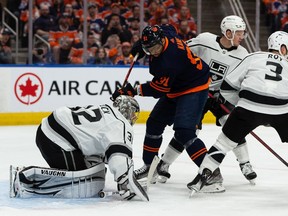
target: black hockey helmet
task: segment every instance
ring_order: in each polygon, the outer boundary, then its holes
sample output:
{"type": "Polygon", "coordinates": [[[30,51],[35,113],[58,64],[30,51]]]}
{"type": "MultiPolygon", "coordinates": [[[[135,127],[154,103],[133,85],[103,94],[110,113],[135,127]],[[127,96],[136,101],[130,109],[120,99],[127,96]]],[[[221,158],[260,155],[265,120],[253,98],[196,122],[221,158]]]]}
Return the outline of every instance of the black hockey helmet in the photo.
{"type": "Polygon", "coordinates": [[[141,41],[143,50],[146,52],[148,48],[150,48],[156,45],[157,44],[162,44],[162,41],[161,41],[164,36],[163,35],[162,29],[157,25],[151,26],[149,25],[145,27],[142,32],[141,41]]]}

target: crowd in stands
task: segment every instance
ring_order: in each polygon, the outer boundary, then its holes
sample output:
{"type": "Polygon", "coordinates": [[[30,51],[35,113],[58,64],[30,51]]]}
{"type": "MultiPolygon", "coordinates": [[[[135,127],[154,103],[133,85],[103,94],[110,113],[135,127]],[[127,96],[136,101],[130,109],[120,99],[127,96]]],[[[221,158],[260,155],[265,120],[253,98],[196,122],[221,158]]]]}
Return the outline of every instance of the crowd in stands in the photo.
{"type": "MultiPolygon", "coordinates": [[[[10,10],[20,19],[20,35],[22,46],[27,46],[28,34],[31,33],[36,34],[45,40],[33,44],[33,64],[83,64],[84,54],[88,64],[99,64],[122,65],[130,64],[134,57],[130,55],[130,50],[133,45],[140,37],[140,0],[88,0],[87,3],[88,10],[87,25],[88,32],[87,37],[87,52],[84,52],[83,35],[84,23],[83,0],[34,0],[33,11],[33,29],[28,28],[29,11],[28,0],[9,0],[10,4],[10,10]]],[[[144,25],[164,24],[169,23],[175,26],[184,41],[196,36],[196,31],[197,27],[194,19],[191,14],[186,0],[144,0],[144,25]]],[[[5,29],[2,29],[2,38],[5,38],[5,29]]],[[[136,64],[146,64],[145,60],[136,64]]],[[[11,52],[11,49],[6,52],[11,52]]]]}
{"type": "Polygon", "coordinates": [[[287,32],[288,32],[288,0],[262,0],[263,9],[265,13],[266,17],[265,23],[270,29],[271,33],[281,30],[287,32]]]}

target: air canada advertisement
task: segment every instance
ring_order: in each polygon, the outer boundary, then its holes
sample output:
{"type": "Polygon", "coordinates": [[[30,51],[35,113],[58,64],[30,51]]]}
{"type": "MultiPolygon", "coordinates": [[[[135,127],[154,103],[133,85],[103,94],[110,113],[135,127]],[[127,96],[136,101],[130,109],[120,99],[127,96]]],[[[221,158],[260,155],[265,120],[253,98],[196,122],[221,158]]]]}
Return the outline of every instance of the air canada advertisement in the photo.
{"type": "MultiPolygon", "coordinates": [[[[0,112],[42,112],[51,111],[61,106],[83,106],[93,104],[113,104],[110,99],[111,95],[116,89],[121,87],[127,74],[129,67],[7,67],[3,67],[0,73],[2,78],[0,82],[1,98],[2,104],[0,107],[0,112]]],[[[134,67],[131,72],[128,81],[134,86],[148,81],[152,79],[147,67],[134,67]]],[[[144,98],[136,95],[136,97],[143,111],[150,111],[156,102],[155,98],[144,98]]]]}

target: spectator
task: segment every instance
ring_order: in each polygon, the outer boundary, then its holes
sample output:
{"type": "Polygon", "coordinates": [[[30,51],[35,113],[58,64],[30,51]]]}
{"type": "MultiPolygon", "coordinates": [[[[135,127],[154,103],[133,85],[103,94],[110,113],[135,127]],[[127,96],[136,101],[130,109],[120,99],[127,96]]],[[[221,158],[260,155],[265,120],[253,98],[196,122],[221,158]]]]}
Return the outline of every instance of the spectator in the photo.
{"type": "Polygon", "coordinates": [[[11,33],[8,29],[2,29],[2,31],[0,37],[0,64],[15,64],[15,61],[12,55],[11,42],[11,37],[10,39],[11,33]]]}
{"type": "Polygon", "coordinates": [[[276,0],[272,3],[271,14],[272,12],[271,18],[272,16],[271,34],[272,33],[281,29],[281,22],[282,14],[287,10],[287,6],[285,1],[281,0],[276,0]]]}
{"type": "Polygon", "coordinates": [[[127,11],[126,12],[122,14],[126,19],[127,20],[131,18],[139,19],[140,21],[140,8],[139,3],[138,5],[135,1],[131,0],[129,0],[125,2],[129,5],[128,6],[127,11]]]}
{"type": "Polygon", "coordinates": [[[120,20],[120,16],[117,14],[112,14],[109,21],[107,26],[103,29],[101,36],[101,41],[102,45],[106,43],[108,37],[113,34],[117,34],[122,42],[128,41],[128,43],[131,39],[132,35],[130,31],[121,26],[120,20]]]}
{"type": "MultiPolygon", "coordinates": [[[[42,42],[38,42],[37,44],[36,42],[32,52],[33,56],[32,57],[32,63],[35,64],[50,64],[54,63],[54,59],[53,61],[51,53],[47,46],[42,42]]],[[[27,62],[28,64],[28,60],[27,58],[27,62]]]]}
{"type": "MultiPolygon", "coordinates": [[[[84,57],[84,50],[83,48],[84,46],[82,42],[81,42],[72,46],[71,51],[70,49],[69,57],[70,63],[75,64],[83,64],[84,57]]],[[[87,45],[87,64],[93,64],[95,61],[95,55],[98,48],[99,48],[97,44],[96,45],[96,40],[94,35],[92,32],[88,32],[87,45]]]]}
{"type": "Polygon", "coordinates": [[[113,64],[112,62],[107,55],[106,51],[104,47],[100,47],[96,52],[95,59],[95,64],[111,65],[113,64]]]}
{"type": "Polygon", "coordinates": [[[153,5],[153,12],[151,13],[152,17],[148,20],[148,24],[151,25],[160,25],[160,23],[161,17],[168,16],[167,14],[167,10],[166,9],[163,5],[154,3],[152,4],[151,3],[151,7],[153,5]],[[156,9],[154,8],[155,6],[156,8],[156,9]],[[157,4],[157,8],[156,6],[157,4]]]}
{"type": "Polygon", "coordinates": [[[57,28],[55,30],[48,32],[50,33],[48,42],[49,41],[50,45],[52,48],[53,55],[56,63],[65,64],[69,63],[68,55],[73,44],[79,43],[80,41],[77,30],[71,26],[70,25],[69,17],[68,15],[64,13],[59,19],[57,28]]]}
{"type": "Polygon", "coordinates": [[[33,25],[34,30],[34,34],[37,34],[46,40],[48,40],[49,36],[49,31],[53,30],[54,29],[56,24],[57,24],[56,19],[56,17],[52,16],[49,11],[49,6],[46,4],[41,4],[40,7],[40,15],[35,21],[33,25]]]}
{"type": "Polygon", "coordinates": [[[90,30],[93,31],[98,40],[100,40],[101,36],[101,33],[105,26],[105,24],[101,16],[99,15],[98,10],[98,6],[94,3],[90,3],[88,6],[88,12],[89,16],[88,19],[90,27],[90,30]]]}
{"type": "MultiPolygon", "coordinates": [[[[28,34],[29,30],[28,27],[28,22],[29,16],[32,16],[29,14],[28,1],[29,0],[21,0],[21,2],[18,9],[19,9],[19,20],[20,20],[19,24],[19,28],[20,32],[19,35],[21,39],[22,45],[22,47],[27,47],[28,45],[28,34]]],[[[38,18],[39,16],[39,11],[37,6],[36,5],[35,1],[33,2],[32,19],[34,20],[38,18]]]]}
{"type": "Polygon", "coordinates": [[[108,37],[106,44],[104,44],[104,47],[107,53],[108,53],[108,57],[109,57],[113,64],[115,64],[115,62],[116,58],[120,55],[122,55],[121,42],[119,36],[117,34],[113,34],[108,37]]]}
{"type": "Polygon", "coordinates": [[[178,29],[180,25],[180,21],[185,20],[187,20],[188,21],[188,25],[191,31],[195,34],[196,34],[197,30],[197,28],[194,18],[191,16],[189,8],[186,6],[182,6],[179,13],[175,14],[174,20],[175,22],[178,26],[178,29]]]}
{"type": "Polygon", "coordinates": [[[75,16],[72,4],[66,4],[64,8],[64,12],[62,12],[67,14],[67,15],[70,19],[70,26],[72,26],[76,29],[78,29],[80,24],[80,20],[79,18],[75,16]]]}
{"type": "Polygon", "coordinates": [[[136,18],[131,18],[128,20],[130,25],[129,26],[129,30],[133,36],[134,35],[136,34],[140,36],[140,20],[136,18]]]}
{"type": "Polygon", "coordinates": [[[140,35],[136,33],[135,33],[132,35],[131,42],[132,47],[134,43],[140,39],[140,35]]]}
{"type": "Polygon", "coordinates": [[[116,14],[118,15],[120,20],[120,24],[123,28],[127,29],[128,28],[127,21],[124,16],[121,15],[121,13],[120,4],[116,3],[113,3],[111,6],[111,13],[110,15],[106,15],[105,18],[104,22],[107,24],[110,20],[112,15],[116,14]]]}
{"type": "Polygon", "coordinates": [[[196,37],[196,34],[190,30],[190,27],[188,25],[188,21],[186,20],[181,20],[180,23],[178,31],[178,34],[182,40],[186,41],[192,38],[196,37]]]}
{"type": "Polygon", "coordinates": [[[36,6],[38,6],[38,7],[43,3],[47,4],[50,8],[51,7],[54,5],[54,0],[36,0],[36,6]]]}
{"type": "MultiPolygon", "coordinates": [[[[115,64],[120,65],[130,65],[133,61],[133,57],[130,53],[132,47],[130,43],[129,42],[126,42],[122,43],[122,55],[118,56],[115,61],[115,64]]],[[[139,64],[139,62],[135,62],[135,65],[139,64]]]]}

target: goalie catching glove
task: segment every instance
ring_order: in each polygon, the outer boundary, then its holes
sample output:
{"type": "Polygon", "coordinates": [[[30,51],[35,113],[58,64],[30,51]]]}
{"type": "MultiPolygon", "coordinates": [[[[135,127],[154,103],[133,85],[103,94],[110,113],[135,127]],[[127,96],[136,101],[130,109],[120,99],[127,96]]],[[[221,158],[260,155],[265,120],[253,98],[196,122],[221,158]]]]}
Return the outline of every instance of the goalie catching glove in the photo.
{"type": "Polygon", "coordinates": [[[111,99],[114,101],[118,96],[123,95],[127,95],[133,97],[136,95],[137,95],[137,91],[134,87],[133,89],[132,85],[129,83],[128,82],[126,86],[115,90],[115,91],[112,95],[111,99]]]}
{"type": "Polygon", "coordinates": [[[123,199],[128,200],[132,199],[135,196],[137,196],[142,199],[141,200],[145,201],[149,201],[149,198],[147,194],[143,188],[136,179],[134,175],[134,166],[132,161],[131,160],[130,166],[127,171],[127,172],[120,176],[117,180],[117,187],[120,195],[123,199]]]}

